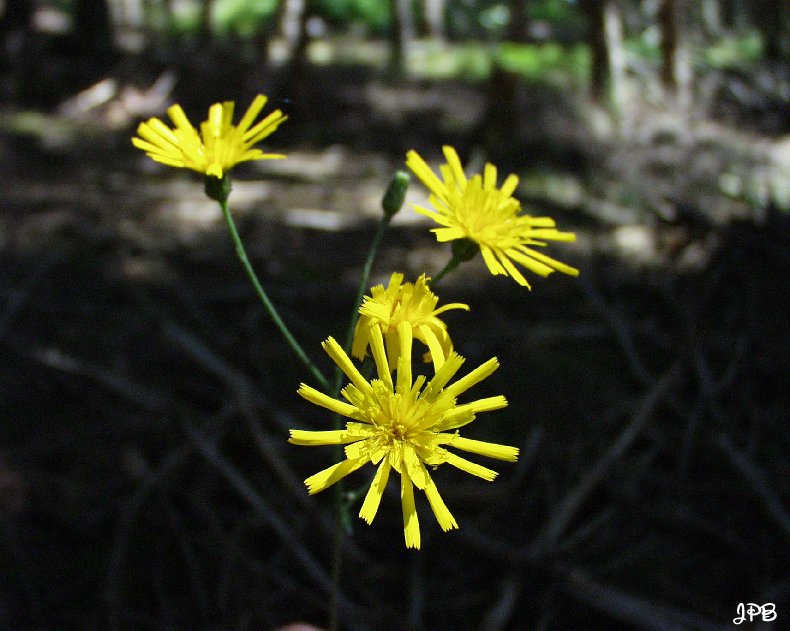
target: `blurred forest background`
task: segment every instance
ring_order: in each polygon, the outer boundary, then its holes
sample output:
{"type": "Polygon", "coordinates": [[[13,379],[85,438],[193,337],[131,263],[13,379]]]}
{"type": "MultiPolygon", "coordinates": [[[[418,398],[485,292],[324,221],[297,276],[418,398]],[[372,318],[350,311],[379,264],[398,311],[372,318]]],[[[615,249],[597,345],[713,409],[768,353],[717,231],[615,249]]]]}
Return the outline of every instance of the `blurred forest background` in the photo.
{"type": "MultiPolygon", "coordinates": [[[[491,485],[452,471],[437,470],[437,483],[461,528],[443,535],[422,504],[423,551],[404,550],[398,495],[393,486],[371,528],[357,520],[346,544],[340,620],[346,630],[399,631],[634,629],[732,629],[738,603],[775,603],[778,618],[748,628],[785,628],[790,615],[790,445],[788,428],[790,213],[790,2],[773,0],[7,0],[0,2],[0,346],[0,630],[267,630],[299,619],[326,625],[333,525],[330,491],[309,499],[301,480],[331,463],[331,451],[288,446],[287,428],[327,428],[330,416],[294,395],[300,381],[311,381],[279,338],[244,277],[217,210],[196,174],[155,165],[129,143],[138,123],[178,101],[196,123],[216,100],[235,100],[241,109],[260,91],[291,117],[263,146],[290,157],[237,167],[230,201],[259,275],[309,353],[328,368],[318,343],[329,335],[342,336],[385,186],[411,147],[436,164],[443,144],[453,144],[474,171],[488,160],[522,178],[517,195],[531,214],[549,214],[579,239],[549,253],[582,269],[581,278],[536,279],[531,293],[486,272],[479,260],[466,264],[442,284],[441,300],[469,302],[473,312],[448,316],[456,345],[472,367],[497,354],[503,367],[475,393],[506,394],[511,406],[471,425],[468,435],[521,446],[523,456],[491,485]]],[[[386,238],[373,280],[385,283],[391,272],[436,274],[450,256],[413,211],[404,207],[386,238]]],[[[424,202],[425,189],[413,184],[408,201],[424,202]]]]}

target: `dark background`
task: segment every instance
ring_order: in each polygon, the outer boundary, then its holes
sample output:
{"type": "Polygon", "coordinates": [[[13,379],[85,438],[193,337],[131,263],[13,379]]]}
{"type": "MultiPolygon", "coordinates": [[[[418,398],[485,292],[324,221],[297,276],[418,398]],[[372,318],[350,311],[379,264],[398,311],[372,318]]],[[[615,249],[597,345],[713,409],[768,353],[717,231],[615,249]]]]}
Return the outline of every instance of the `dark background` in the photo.
{"type": "MultiPolygon", "coordinates": [[[[581,277],[535,278],[531,292],[486,271],[480,259],[466,264],[442,283],[442,302],[467,301],[473,310],[446,316],[457,348],[472,367],[496,354],[502,367],[470,395],[506,394],[509,408],[481,416],[465,434],[522,447],[518,464],[493,463],[501,475],[493,485],[442,467],[434,477],[461,530],[442,534],[421,497],[423,550],[404,550],[398,493],[392,484],[372,527],[356,519],[343,566],[341,624],[348,630],[695,629],[782,628],[790,614],[790,442],[787,430],[790,165],[790,7],[785,0],[577,0],[408,0],[201,1],[5,0],[0,19],[0,350],[0,630],[267,630],[299,619],[326,625],[333,530],[332,491],[308,498],[301,480],[331,463],[332,450],[295,447],[286,442],[289,427],[327,428],[330,416],[294,394],[309,376],[281,340],[245,279],[216,206],[203,196],[199,175],[154,164],[129,143],[138,123],[178,101],[196,123],[214,101],[235,100],[240,111],[261,91],[291,117],[262,147],[290,157],[238,166],[230,202],[258,274],[314,361],[330,369],[319,343],[329,335],[342,337],[386,183],[412,147],[436,165],[447,142],[478,172],[486,160],[522,177],[518,194],[531,214],[550,214],[579,241],[550,246],[548,253],[581,269],[581,277]],[[734,626],[738,603],[776,603],[777,621],[734,626]]],[[[406,206],[387,235],[372,280],[385,283],[392,272],[437,274],[450,254],[406,206]]],[[[414,183],[407,200],[424,204],[425,190],[414,183]]],[[[360,472],[347,488],[367,484],[360,472]]]]}

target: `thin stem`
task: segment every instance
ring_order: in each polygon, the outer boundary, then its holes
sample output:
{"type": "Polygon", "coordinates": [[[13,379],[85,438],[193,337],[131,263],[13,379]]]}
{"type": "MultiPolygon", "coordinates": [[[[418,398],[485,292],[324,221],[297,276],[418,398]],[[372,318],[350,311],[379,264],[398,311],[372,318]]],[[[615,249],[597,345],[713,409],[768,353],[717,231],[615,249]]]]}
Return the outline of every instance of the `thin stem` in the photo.
{"type": "MultiPolygon", "coordinates": [[[[347,354],[349,353],[353,342],[354,333],[359,316],[359,308],[368,289],[369,280],[373,264],[384,236],[390,224],[391,218],[385,215],[380,222],[370,248],[363,270],[348,328],[345,341],[344,348],[347,354]]],[[[336,389],[335,396],[339,393],[340,385],[342,377],[342,372],[336,368],[336,389]]]]}
{"type": "MultiPolygon", "coordinates": [[[[335,525],[335,537],[333,551],[331,578],[329,631],[338,631],[339,627],[339,612],[338,603],[340,588],[340,580],[342,573],[342,567],[345,527],[343,523],[343,513],[348,513],[342,509],[342,489],[340,493],[336,492],[336,506],[341,507],[336,514],[335,525]],[[337,501],[339,494],[341,499],[337,501]]],[[[340,485],[339,481],[336,486],[340,485]]]]}
{"type": "Polygon", "coordinates": [[[431,282],[431,287],[435,287],[442,278],[452,271],[457,268],[460,263],[471,260],[480,252],[480,247],[478,243],[471,239],[467,238],[453,240],[451,248],[452,256],[450,260],[431,282]]]}
{"type": "Polygon", "coordinates": [[[260,283],[250,262],[234,221],[228,207],[227,200],[218,200],[225,219],[238,256],[258,296],[264,305],[272,320],[286,341],[325,391],[329,392],[331,388],[329,380],[323,374],[313,363],[285,324],[260,283]]]}
{"type": "Polygon", "coordinates": [[[433,288],[448,274],[457,268],[461,261],[457,256],[453,256],[448,262],[442,270],[434,277],[430,281],[430,287],[433,288]]]}

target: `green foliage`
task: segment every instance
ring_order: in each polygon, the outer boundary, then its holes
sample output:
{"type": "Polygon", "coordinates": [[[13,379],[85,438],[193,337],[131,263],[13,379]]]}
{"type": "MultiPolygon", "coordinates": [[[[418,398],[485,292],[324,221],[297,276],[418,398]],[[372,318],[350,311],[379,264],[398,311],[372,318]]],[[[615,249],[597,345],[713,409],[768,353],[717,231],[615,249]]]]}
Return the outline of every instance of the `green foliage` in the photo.
{"type": "MultiPolygon", "coordinates": [[[[508,3],[503,0],[448,0],[447,7],[448,28],[452,36],[459,38],[496,36],[504,31],[511,19],[508,3]]],[[[581,34],[585,29],[584,19],[578,10],[573,0],[531,0],[527,5],[527,17],[532,22],[540,21],[547,25],[552,33],[560,33],[564,41],[569,33],[581,34]]]]}
{"type": "MultiPolygon", "coordinates": [[[[246,37],[253,35],[258,32],[262,25],[274,16],[277,6],[277,0],[215,0],[212,12],[213,25],[219,34],[228,34],[233,33],[246,37]]],[[[201,25],[201,2],[185,2],[174,9],[171,22],[167,26],[167,31],[172,35],[179,35],[192,36],[199,32],[201,25]]]]}
{"type": "Polygon", "coordinates": [[[527,11],[530,22],[542,22],[548,25],[552,34],[552,38],[565,42],[581,42],[586,34],[588,27],[586,16],[580,12],[574,0],[544,0],[527,3],[527,11]]]}
{"type": "Polygon", "coordinates": [[[491,68],[491,53],[488,47],[475,43],[458,43],[449,47],[413,46],[410,57],[414,74],[421,77],[434,79],[445,78],[460,78],[477,80],[487,78],[491,68]]]}
{"type": "Polygon", "coordinates": [[[578,45],[571,47],[564,47],[554,43],[521,45],[521,44],[505,43],[500,46],[498,62],[507,69],[522,74],[527,80],[556,82],[557,79],[568,79],[577,84],[584,84],[588,77],[591,64],[589,50],[585,45],[578,45]]]}
{"type": "Polygon", "coordinates": [[[199,31],[201,18],[199,5],[195,4],[186,4],[178,8],[180,9],[173,12],[171,21],[167,26],[167,32],[168,36],[193,35],[199,31]]]}
{"type": "Polygon", "coordinates": [[[588,48],[582,44],[566,47],[555,43],[531,44],[504,43],[497,45],[483,45],[473,42],[437,47],[415,43],[410,58],[415,74],[425,78],[460,78],[478,80],[487,78],[495,61],[506,69],[523,75],[527,81],[548,82],[557,85],[584,85],[588,79],[591,61],[588,48]]]}
{"type": "Polygon", "coordinates": [[[367,25],[375,32],[381,32],[387,29],[389,25],[389,0],[316,0],[316,12],[330,23],[337,25],[353,22],[361,22],[367,25]]]}
{"type": "Polygon", "coordinates": [[[510,21],[510,13],[508,7],[500,2],[492,6],[480,11],[477,17],[478,21],[483,28],[490,31],[499,31],[504,29],[510,21]]]}
{"type": "Polygon", "coordinates": [[[220,32],[234,32],[244,36],[250,36],[258,31],[262,23],[270,19],[275,13],[277,6],[277,0],[216,0],[213,17],[220,32]]]}
{"type": "Polygon", "coordinates": [[[544,20],[559,25],[568,20],[577,18],[578,15],[574,0],[542,0],[528,3],[527,11],[530,19],[537,20],[544,20]]]}
{"type": "Polygon", "coordinates": [[[646,60],[654,64],[659,64],[661,55],[660,46],[660,35],[657,28],[648,28],[640,37],[627,38],[624,42],[624,47],[629,55],[646,60]]]}
{"type": "MultiPolygon", "coordinates": [[[[714,69],[741,68],[746,67],[760,60],[762,53],[761,39],[757,33],[752,33],[747,35],[723,37],[703,48],[695,51],[695,62],[701,70],[714,69]]],[[[659,65],[661,56],[660,38],[655,28],[647,29],[641,37],[629,38],[624,45],[630,55],[643,59],[655,65],[659,65]]]]}
{"type": "Polygon", "coordinates": [[[762,54],[762,44],[759,36],[756,32],[745,36],[721,38],[705,50],[705,61],[708,67],[720,69],[738,67],[758,61],[762,54]]]}

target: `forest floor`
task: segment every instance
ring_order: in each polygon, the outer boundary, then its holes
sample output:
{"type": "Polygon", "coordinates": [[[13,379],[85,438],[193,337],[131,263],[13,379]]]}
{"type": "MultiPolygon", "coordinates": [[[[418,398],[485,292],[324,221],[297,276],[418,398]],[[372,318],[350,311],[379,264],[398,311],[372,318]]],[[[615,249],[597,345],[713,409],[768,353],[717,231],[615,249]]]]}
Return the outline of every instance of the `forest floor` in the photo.
{"type": "MultiPolygon", "coordinates": [[[[173,98],[199,120],[211,102],[233,97],[242,106],[260,89],[292,117],[265,145],[289,158],[240,166],[230,201],[256,270],[309,354],[326,369],[319,343],[329,335],[342,336],[388,180],[412,147],[436,164],[442,144],[454,144],[475,169],[488,159],[523,178],[518,193],[534,214],[549,214],[579,239],[550,247],[550,254],[581,269],[581,278],[535,279],[531,292],[488,274],[480,260],[466,264],[442,285],[441,302],[467,302],[473,311],[448,316],[456,346],[472,367],[496,354],[502,366],[475,394],[505,394],[511,405],[470,425],[469,436],[518,445],[523,456],[491,485],[440,469],[436,482],[462,527],[442,535],[422,504],[423,551],[404,552],[397,493],[388,494],[373,527],[358,523],[347,541],[341,619],[347,629],[398,630],[641,628],[727,629],[740,602],[776,602],[780,617],[790,612],[788,400],[780,393],[788,371],[790,126],[754,85],[747,85],[762,111],[727,104],[722,86],[710,109],[682,116],[645,98],[614,122],[608,113],[561,88],[502,80],[509,106],[522,117],[504,118],[483,84],[425,79],[397,87],[357,67],[316,67],[295,87],[246,68],[197,84],[187,70],[122,72],[44,110],[7,106],[0,114],[0,169],[5,197],[0,215],[0,410],[0,626],[4,629],[267,629],[300,618],[324,625],[332,545],[331,492],[309,499],[300,480],[330,463],[331,452],[287,445],[288,428],[328,426],[328,416],[298,399],[295,389],[310,377],[290,355],[248,286],[215,204],[206,199],[195,174],[158,167],[130,145],[135,125],[173,98]]],[[[374,268],[373,282],[386,282],[392,272],[436,274],[449,257],[423,219],[406,206],[396,217],[374,268]]],[[[407,201],[425,202],[423,187],[413,183],[407,201]]]]}

